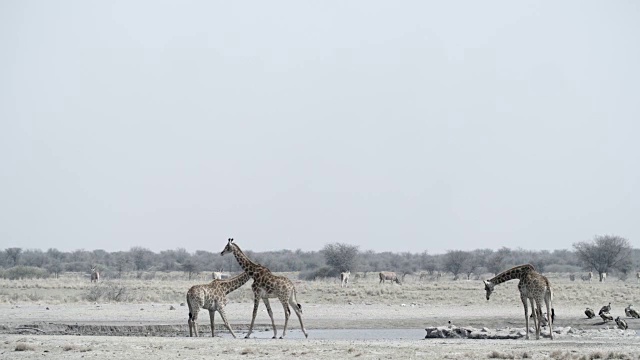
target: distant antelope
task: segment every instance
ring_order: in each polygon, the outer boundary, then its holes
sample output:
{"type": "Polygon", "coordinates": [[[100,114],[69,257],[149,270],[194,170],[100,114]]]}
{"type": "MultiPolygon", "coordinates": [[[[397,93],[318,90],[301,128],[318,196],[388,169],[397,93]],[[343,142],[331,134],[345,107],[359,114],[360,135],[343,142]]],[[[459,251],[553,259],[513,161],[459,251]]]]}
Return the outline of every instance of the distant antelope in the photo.
{"type": "Polygon", "coordinates": [[[592,282],[593,274],[593,273],[591,270],[588,274],[588,281],[591,282],[592,282]]]}
{"type": "Polygon", "coordinates": [[[213,272],[212,275],[214,280],[216,279],[221,280],[228,279],[231,277],[229,273],[227,273],[223,272],[223,268],[221,268],[220,271],[216,272],[213,272]]]}
{"type": "Polygon", "coordinates": [[[379,274],[380,282],[378,283],[383,283],[387,280],[391,281],[391,283],[395,282],[401,285],[401,281],[400,280],[395,272],[380,272],[379,274]]]}
{"type": "Polygon", "coordinates": [[[348,283],[350,275],[350,271],[346,271],[348,272],[343,272],[340,274],[341,278],[341,287],[349,286],[348,285],[348,283]]]}
{"type": "Polygon", "coordinates": [[[600,282],[605,282],[607,275],[607,273],[603,273],[605,272],[601,273],[600,278],[600,282]]]}
{"type": "Polygon", "coordinates": [[[581,280],[586,281],[591,281],[590,277],[588,276],[590,275],[581,275],[581,280]]]}
{"type": "Polygon", "coordinates": [[[95,282],[97,283],[99,281],[100,275],[96,268],[96,266],[93,266],[91,269],[91,278],[90,276],[91,282],[95,282]]]}

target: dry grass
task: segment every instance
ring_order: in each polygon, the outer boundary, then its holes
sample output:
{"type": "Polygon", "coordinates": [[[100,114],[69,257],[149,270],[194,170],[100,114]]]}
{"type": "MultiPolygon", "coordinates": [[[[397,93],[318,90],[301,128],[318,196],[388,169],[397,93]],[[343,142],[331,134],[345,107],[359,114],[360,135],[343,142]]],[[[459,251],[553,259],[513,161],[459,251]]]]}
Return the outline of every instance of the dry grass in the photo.
{"type": "MultiPolygon", "coordinates": [[[[198,279],[189,280],[183,272],[171,273],[156,273],[152,276],[136,273],[130,273],[122,279],[106,279],[97,284],[90,282],[88,277],[82,274],[64,273],[57,279],[32,279],[14,280],[0,279],[0,303],[45,302],[52,304],[106,302],[149,303],[179,303],[184,302],[186,292],[192,285],[205,283],[210,280],[198,279]]],[[[353,278],[347,288],[341,288],[338,279],[326,279],[310,281],[297,280],[297,273],[284,273],[295,282],[297,291],[303,303],[326,304],[363,303],[420,305],[424,304],[445,303],[455,306],[483,305],[486,301],[481,280],[463,280],[453,281],[451,276],[444,275],[439,281],[431,280],[420,281],[417,276],[408,275],[402,285],[394,284],[380,284],[375,273],[371,273],[365,278],[353,278]]],[[[610,302],[627,304],[640,297],[640,288],[633,279],[625,282],[610,278],[606,283],[576,281],[571,283],[567,274],[548,274],[554,289],[555,304],[570,303],[588,304],[593,307],[610,302]]],[[[512,304],[517,305],[521,303],[517,289],[517,281],[505,283],[496,288],[494,296],[499,296],[501,304],[507,305],[512,304]]],[[[253,297],[249,281],[245,286],[227,296],[230,302],[251,302],[253,297]]],[[[487,278],[488,274],[479,278],[487,278]]]]}
{"type": "Polygon", "coordinates": [[[503,353],[493,350],[488,356],[488,358],[493,359],[513,359],[516,357],[512,354],[503,353]]]}

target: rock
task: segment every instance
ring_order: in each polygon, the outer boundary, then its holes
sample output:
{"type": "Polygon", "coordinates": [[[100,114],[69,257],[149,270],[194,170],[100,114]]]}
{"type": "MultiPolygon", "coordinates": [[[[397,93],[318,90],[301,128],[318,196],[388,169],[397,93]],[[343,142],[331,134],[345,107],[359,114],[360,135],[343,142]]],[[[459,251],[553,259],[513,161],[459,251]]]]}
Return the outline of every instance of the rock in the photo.
{"type": "Polygon", "coordinates": [[[489,332],[489,329],[487,327],[483,327],[482,330],[484,332],[489,332]]]}
{"type": "Polygon", "coordinates": [[[175,308],[172,304],[169,309],[170,310],[175,310],[175,308]]]}
{"type": "Polygon", "coordinates": [[[185,303],[180,303],[180,306],[185,306],[185,303]]]}

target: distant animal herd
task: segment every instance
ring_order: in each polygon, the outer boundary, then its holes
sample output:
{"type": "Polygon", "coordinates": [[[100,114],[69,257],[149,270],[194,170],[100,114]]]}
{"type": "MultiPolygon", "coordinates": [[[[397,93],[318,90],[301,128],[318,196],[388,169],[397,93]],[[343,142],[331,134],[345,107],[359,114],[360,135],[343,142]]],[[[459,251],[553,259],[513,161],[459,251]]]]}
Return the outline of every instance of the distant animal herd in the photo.
{"type": "MultiPolygon", "coordinates": [[[[297,302],[295,285],[288,277],[274,275],[267,267],[250,260],[230,237],[220,256],[230,253],[234,255],[243,272],[233,278],[222,270],[212,273],[213,279],[210,283],[192,286],[187,292],[186,301],[189,310],[188,321],[190,336],[199,336],[197,320],[200,309],[207,309],[209,312],[212,337],[215,336],[214,327],[215,311],[219,313],[226,327],[235,339],[235,334],[227,320],[224,308],[227,303],[227,295],[252,279],[254,280],[251,287],[254,297],[254,304],[251,323],[245,338],[249,338],[252,333],[260,300],[264,303],[272,323],[273,339],[278,337],[269,298],[277,298],[283,306],[285,318],[281,339],[285,336],[292,307],[299,320],[302,332],[308,337],[302,318],[302,305],[297,302]]],[[[526,339],[529,339],[529,318],[533,320],[536,339],[540,338],[542,326],[549,326],[549,337],[553,339],[552,325],[555,318],[555,311],[552,305],[553,292],[548,278],[538,273],[532,264],[523,264],[502,272],[484,282],[487,300],[489,300],[495,286],[510,280],[519,280],[518,287],[525,314],[526,339]],[[544,303],[546,310],[546,315],[541,311],[544,303]],[[531,308],[531,314],[529,317],[529,304],[531,308]]],[[[618,316],[614,319],[611,313],[611,302],[601,308],[598,314],[604,322],[614,321],[619,328],[625,331],[628,327],[627,322],[618,316]]],[[[379,273],[379,284],[387,282],[402,284],[401,278],[395,272],[383,271],[379,273]]],[[[624,311],[628,318],[640,318],[640,313],[630,304],[624,311]]],[[[340,286],[348,288],[351,272],[347,271],[340,274],[340,286]]],[[[101,278],[96,266],[92,266],[90,280],[97,283],[101,278]]],[[[585,315],[590,319],[597,316],[592,308],[586,308],[585,315]]],[[[584,281],[592,282],[593,271],[579,277],[584,281]]],[[[600,281],[604,282],[608,274],[600,273],[600,281]]],[[[443,275],[437,271],[434,278],[438,280],[443,275]]],[[[568,276],[572,282],[576,280],[575,273],[568,276]]],[[[420,281],[427,277],[426,273],[420,273],[420,281]]],[[[640,284],[640,270],[635,275],[640,284]]]]}

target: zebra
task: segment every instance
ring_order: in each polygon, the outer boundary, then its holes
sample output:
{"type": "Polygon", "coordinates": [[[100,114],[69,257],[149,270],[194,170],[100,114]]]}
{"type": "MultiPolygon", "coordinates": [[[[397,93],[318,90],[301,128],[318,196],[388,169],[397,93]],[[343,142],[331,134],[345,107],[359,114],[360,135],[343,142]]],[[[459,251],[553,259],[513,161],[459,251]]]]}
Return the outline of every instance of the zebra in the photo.
{"type": "Polygon", "coordinates": [[[346,271],[348,272],[343,272],[340,274],[341,280],[341,287],[349,286],[348,285],[348,283],[350,275],[350,271],[346,271]]]}

